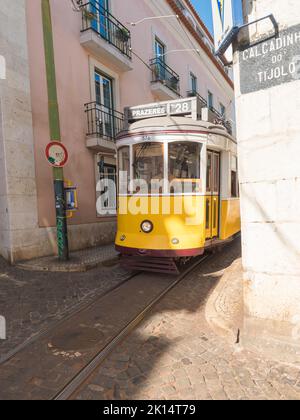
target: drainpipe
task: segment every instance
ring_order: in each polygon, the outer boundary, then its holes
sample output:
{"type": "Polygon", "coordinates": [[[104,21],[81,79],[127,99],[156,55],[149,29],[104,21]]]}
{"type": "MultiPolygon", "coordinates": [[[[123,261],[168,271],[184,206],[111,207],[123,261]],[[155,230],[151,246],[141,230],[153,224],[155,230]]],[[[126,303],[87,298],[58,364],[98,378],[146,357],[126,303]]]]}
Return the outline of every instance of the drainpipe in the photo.
{"type": "MultiPolygon", "coordinates": [[[[61,141],[60,123],[59,116],[59,110],[57,96],[56,76],[55,67],[52,24],[51,17],[50,3],[49,0],[41,0],[42,8],[42,16],[44,40],[45,59],[47,80],[48,100],[49,123],[50,141],[61,141]]],[[[66,205],[64,185],[64,179],[63,168],[53,168],[53,176],[55,196],[56,217],[57,235],[58,256],[60,260],[65,261],[69,259],[68,235],[67,228],[66,205]]]]}

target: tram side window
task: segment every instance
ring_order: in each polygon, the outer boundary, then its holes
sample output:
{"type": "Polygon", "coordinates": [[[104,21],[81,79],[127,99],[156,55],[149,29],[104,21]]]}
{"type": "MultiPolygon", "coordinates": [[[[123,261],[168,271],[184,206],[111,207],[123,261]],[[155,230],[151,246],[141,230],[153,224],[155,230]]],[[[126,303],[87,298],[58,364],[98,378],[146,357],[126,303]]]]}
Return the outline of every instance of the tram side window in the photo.
{"type": "MultiPolygon", "coordinates": [[[[134,146],[134,160],[133,164],[134,172],[134,179],[138,180],[142,180],[146,181],[148,188],[149,193],[153,185],[153,181],[162,181],[164,178],[164,152],[162,143],[142,143],[134,146]]],[[[158,192],[162,193],[162,185],[158,192]]]]}
{"type": "Polygon", "coordinates": [[[238,173],[237,156],[232,156],[231,163],[231,195],[233,198],[237,198],[239,196],[239,192],[238,173]]]}
{"type": "Polygon", "coordinates": [[[128,192],[128,188],[130,179],[130,150],[128,146],[127,146],[120,148],[118,151],[118,157],[119,179],[119,191],[122,195],[122,193],[126,194],[128,192]]]}
{"type": "Polygon", "coordinates": [[[171,184],[171,193],[181,192],[191,192],[196,193],[202,191],[200,168],[200,160],[202,144],[197,143],[179,142],[169,143],[169,181],[171,184]]]}

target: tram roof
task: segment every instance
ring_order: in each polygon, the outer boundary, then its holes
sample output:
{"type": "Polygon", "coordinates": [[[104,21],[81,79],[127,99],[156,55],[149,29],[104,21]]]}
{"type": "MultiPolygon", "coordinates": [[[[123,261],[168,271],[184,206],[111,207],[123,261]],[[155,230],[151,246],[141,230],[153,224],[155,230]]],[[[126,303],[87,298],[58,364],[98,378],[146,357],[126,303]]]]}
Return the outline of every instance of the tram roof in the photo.
{"type": "Polygon", "coordinates": [[[143,119],[128,125],[126,129],[120,132],[117,137],[117,141],[127,137],[131,137],[135,135],[155,134],[161,132],[168,134],[168,132],[172,133],[176,131],[184,134],[188,133],[193,134],[198,132],[202,134],[212,134],[219,135],[226,137],[235,142],[234,138],[228,133],[225,127],[201,120],[194,120],[191,118],[176,116],[171,117],[169,116],[165,117],[158,117],[143,119]]]}

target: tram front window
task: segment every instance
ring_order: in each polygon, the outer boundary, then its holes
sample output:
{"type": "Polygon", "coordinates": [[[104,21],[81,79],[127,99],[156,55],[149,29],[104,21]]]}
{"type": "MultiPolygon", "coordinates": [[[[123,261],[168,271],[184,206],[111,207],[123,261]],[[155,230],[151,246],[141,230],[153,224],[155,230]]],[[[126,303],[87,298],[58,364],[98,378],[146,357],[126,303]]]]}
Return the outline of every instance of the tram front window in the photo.
{"type": "Polygon", "coordinates": [[[190,193],[199,193],[202,189],[201,185],[200,162],[202,144],[196,143],[181,142],[169,143],[169,181],[171,185],[171,194],[183,192],[190,193]]]}
{"type": "MultiPolygon", "coordinates": [[[[163,143],[142,143],[134,146],[134,160],[133,164],[134,172],[134,178],[137,180],[143,180],[146,182],[149,193],[153,188],[153,181],[162,181],[164,178],[164,160],[163,143]]],[[[139,186],[135,192],[139,192],[140,188],[139,186]]],[[[162,186],[159,190],[162,192],[162,186]]]]}

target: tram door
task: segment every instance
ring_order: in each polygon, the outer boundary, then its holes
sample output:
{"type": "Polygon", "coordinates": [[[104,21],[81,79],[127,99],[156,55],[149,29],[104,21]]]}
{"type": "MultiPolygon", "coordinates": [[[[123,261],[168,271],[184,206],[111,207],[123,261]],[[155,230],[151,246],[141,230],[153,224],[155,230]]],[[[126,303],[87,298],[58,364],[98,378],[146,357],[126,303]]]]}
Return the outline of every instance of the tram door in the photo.
{"type": "Polygon", "coordinates": [[[219,236],[219,216],[220,194],[220,153],[212,151],[208,151],[207,160],[207,182],[206,205],[206,239],[211,239],[219,236]]]}

